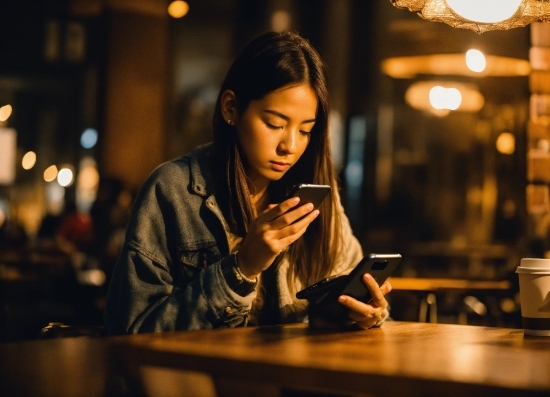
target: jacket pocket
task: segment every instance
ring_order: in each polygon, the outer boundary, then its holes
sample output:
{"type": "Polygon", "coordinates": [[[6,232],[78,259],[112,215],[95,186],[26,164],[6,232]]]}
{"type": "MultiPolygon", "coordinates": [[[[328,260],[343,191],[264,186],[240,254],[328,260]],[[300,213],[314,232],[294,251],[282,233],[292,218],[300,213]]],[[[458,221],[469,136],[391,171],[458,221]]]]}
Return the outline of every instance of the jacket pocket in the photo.
{"type": "Polygon", "coordinates": [[[221,256],[219,250],[215,242],[196,242],[191,244],[181,245],[179,248],[179,253],[180,273],[182,277],[182,284],[184,286],[196,279],[199,272],[212,264],[221,261],[221,256]]]}

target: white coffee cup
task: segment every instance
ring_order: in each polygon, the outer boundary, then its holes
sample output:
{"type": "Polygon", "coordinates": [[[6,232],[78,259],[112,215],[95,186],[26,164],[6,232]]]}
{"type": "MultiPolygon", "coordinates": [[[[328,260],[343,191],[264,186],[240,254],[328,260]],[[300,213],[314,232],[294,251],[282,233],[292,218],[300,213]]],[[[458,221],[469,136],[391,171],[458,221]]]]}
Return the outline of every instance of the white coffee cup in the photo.
{"type": "Polygon", "coordinates": [[[522,258],[520,265],[516,269],[519,279],[519,287],[522,319],[523,321],[524,334],[528,335],[543,336],[550,336],[550,259],[534,258],[522,258]]]}

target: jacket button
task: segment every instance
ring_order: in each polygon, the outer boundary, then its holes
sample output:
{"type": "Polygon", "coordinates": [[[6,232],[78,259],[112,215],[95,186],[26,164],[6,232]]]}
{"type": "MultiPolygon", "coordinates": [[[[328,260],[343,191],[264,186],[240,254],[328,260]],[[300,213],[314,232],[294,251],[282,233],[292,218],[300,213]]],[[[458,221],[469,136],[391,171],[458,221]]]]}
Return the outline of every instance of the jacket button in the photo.
{"type": "Polygon", "coordinates": [[[232,312],[232,308],[228,306],[226,307],[225,308],[225,313],[230,314],[232,312]]]}

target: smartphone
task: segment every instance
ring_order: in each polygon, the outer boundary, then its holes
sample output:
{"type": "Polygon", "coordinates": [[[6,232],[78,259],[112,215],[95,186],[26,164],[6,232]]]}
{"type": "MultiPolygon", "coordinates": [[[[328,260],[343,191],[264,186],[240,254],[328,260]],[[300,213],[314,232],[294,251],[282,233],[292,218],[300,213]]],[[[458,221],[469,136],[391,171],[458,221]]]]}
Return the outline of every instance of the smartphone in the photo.
{"type": "Polygon", "coordinates": [[[371,274],[378,284],[382,285],[398,266],[402,259],[401,254],[369,254],[361,260],[349,274],[330,277],[321,280],[312,285],[307,287],[296,294],[297,299],[307,299],[310,304],[318,305],[321,312],[329,319],[336,322],[345,322],[348,309],[337,301],[339,295],[347,295],[367,304],[372,298],[370,292],[362,279],[363,275],[367,273],[371,274]]]}
{"type": "Polygon", "coordinates": [[[332,188],[328,185],[306,184],[299,184],[294,186],[292,190],[289,194],[286,199],[294,197],[299,197],[300,199],[298,206],[300,206],[304,204],[311,203],[314,205],[314,209],[318,208],[332,188]]]}
{"type": "Polygon", "coordinates": [[[381,286],[393,272],[402,260],[401,254],[371,254],[361,260],[359,264],[355,267],[349,275],[347,281],[342,289],[341,294],[350,296],[367,304],[371,298],[370,292],[361,277],[368,272],[377,282],[381,286]]]}

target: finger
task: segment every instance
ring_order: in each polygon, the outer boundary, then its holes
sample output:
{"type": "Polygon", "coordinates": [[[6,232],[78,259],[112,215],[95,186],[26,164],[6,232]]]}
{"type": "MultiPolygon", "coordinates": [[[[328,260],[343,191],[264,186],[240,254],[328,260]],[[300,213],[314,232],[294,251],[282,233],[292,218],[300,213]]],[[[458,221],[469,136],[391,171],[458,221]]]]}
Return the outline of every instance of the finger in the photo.
{"type": "Polygon", "coordinates": [[[306,216],[314,211],[314,207],[312,203],[307,203],[291,210],[282,215],[278,218],[276,223],[279,228],[284,228],[290,225],[294,227],[287,230],[291,233],[296,233],[300,229],[307,226],[316,216],[311,217],[307,218],[306,216]]]}
{"type": "Polygon", "coordinates": [[[282,244],[286,244],[288,245],[295,241],[304,234],[307,229],[308,225],[320,214],[319,210],[314,210],[308,214],[303,218],[296,222],[286,226],[278,230],[278,238],[282,244]]]}
{"type": "Polygon", "coordinates": [[[345,306],[350,310],[348,314],[349,319],[358,323],[367,323],[371,326],[373,325],[382,319],[384,310],[383,308],[376,308],[369,304],[366,304],[346,295],[343,295],[338,298],[339,302],[345,306]]]}
{"type": "Polygon", "coordinates": [[[280,214],[283,214],[295,207],[297,207],[300,202],[300,198],[298,197],[293,197],[286,200],[285,200],[279,204],[279,208],[281,212],[280,214]]]}
{"type": "Polygon", "coordinates": [[[300,197],[293,197],[277,205],[274,205],[265,212],[270,222],[274,221],[278,221],[278,227],[280,228],[293,223],[298,219],[311,212],[314,208],[313,204],[307,203],[300,205],[300,197]]]}
{"type": "Polygon", "coordinates": [[[389,293],[392,289],[392,285],[387,281],[381,286],[380,287],[380,291],[385,295],[389,293]]]}
{"type": "Polygon", "coordinates": [[[372,298],[369,302],[372,306],[379,307],[383,307],[387,306],[387,302],[375,279],[369,274],[365,273],[363,276],[363,280],[369,290],[371,294],[372,298]]]}
{"type": "Polygon", "coordinates": [[[296,197],[285,201],[285,202],[278,204],[269,204],[267,208],[263,211],[259,217],[263,217],[267,219],[267,221],[273,221],[286,212],[291,208],[298,204],[300,199],[296,197]]]}
{"type": "Polygon", "coordinates": [[[370,323],[370,327],[380,321],[383,317],[382,313],[377,311],[373,311],[373,312],[367,315],[361,313],[353,312],[355,311],[350,311],[348,315],[348,319],[353,322],[358,323],[370,323]]]}
{"type": "Polygon", "coordinates": [[[373,307],[372,305],[364,303],[349,296],[345,295],[341,295],[338,299],[338,303],[339,302],[350,310],[350,316],[352,315],[359,319],[364,319],[368,318],[377,317],[381,312],[380,308],[373,307]]]}

